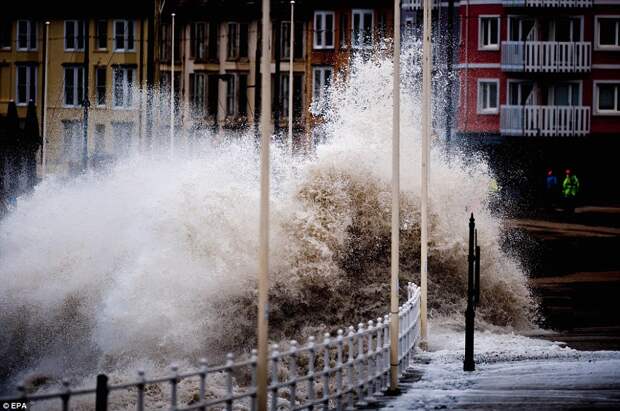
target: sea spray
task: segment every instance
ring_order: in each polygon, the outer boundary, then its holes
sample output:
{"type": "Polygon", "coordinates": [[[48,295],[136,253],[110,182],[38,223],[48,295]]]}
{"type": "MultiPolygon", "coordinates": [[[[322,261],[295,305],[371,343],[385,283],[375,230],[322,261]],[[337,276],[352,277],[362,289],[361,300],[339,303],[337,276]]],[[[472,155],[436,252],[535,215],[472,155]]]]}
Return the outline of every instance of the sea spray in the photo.
{"type": "MultiPolygon", "coordinates": [[[[113,371],[117,375],[146,363],[156,370],[174,361],[192,361],[206,355],[212,363],[220,361],[225,351],[246,352],[255,344],[258,201],[258,155],[251,135],[216,144],[204,140],[193,144],[191,153],[179,151],[172,160],[166,155],[137,153],[120,160],[105,171],[90,172],[68,181],[51,177],[39,184],[30,196],[22,198],[0,225],[0,306],[2,378],[7,385],[33,372],[51,382],[63,375],[89,377],[98,370],[113,371]]],[[[316,149],[316,156],[291,159],[285,150],[274,148],[271,223],[270,337],[275,341],[304,337],[318,331],[331,331],[387,312],[390,244],[391,62],[387,59],[353,60],[349,69],[333,86],[322,111],[325,121],[316,131],[327,141],[316,149]]],[[[513,330],[532,326],[533,305],[520,264],[500,250],[501,221],[488,210],[490,173],[483,161],[464,161],[456,155],[448,162],[436,144],[432,153],[430,193],[429,307],[434,321],[461,323],[466,284],[466,242],[468,213],[475,210],[482,250],[481,301],[478,317],[483,324],[513,330]]],[[[417,66],[404,70],[405,89],[402,96],[401,243],[401,279],[418,281],[419,259],[419,102],[413,79],[417,66]]]]}

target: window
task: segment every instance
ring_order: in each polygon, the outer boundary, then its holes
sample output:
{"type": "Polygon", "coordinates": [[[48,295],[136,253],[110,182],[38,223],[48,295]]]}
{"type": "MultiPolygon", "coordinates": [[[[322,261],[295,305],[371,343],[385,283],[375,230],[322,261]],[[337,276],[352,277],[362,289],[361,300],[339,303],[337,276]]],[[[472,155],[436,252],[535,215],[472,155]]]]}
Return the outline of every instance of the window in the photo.
{"type": "Polygon", "coordinates": [[[121,66],[113,67],[113,106],[116,108],[128,108],[133,106],[133,90],[135,75],[135,68],[121,66]]]}
{"type": "MultiPolygon", "coordinates": [[[[303,75],[299,73],[294,73],[293,78],[293,118],[298,120],[301,115],[302,107],[302,93],[303,75]]],[[[281,78],[279,94],[279,102],[282,114],[284,118],[288,118],[289,110],[289,73],[281,74],[281,78]]]]}
{"type": "Polygon", "coordinates": [[[207,54],[206,44],[207,46],[207,24],[204,22],[196,22],[191,26],[190,39],[190,56],[199,61],[205,61],[207,54]]]}
{"type": "Polygon", "coordinates": [[[247,82],[248,76],[247,74],[239,74],[238,77],[239,81],[238,100],[238,115],[243,117],[247,115],[247,105],[248,101],[247,94],[247,90],[248,86],[247,82]]]}
{"type": "Polygon", "coordinates": [[[205,105],[206,78],[206,73],[202,72],[196,72],[191,74],[190,75],[190,88],[191,92],[190,97],[193,108],[196,114],[200,114],[204,113],[205,105]]]}
{"type": "Polygon", "coordinates": [[[290,21],[282,21],[280,27],[281,31],[280,36],[280,43],[281,59],[290,59],[290,48],[291,44],[290,35],[290,21]]]}
{"type": "Polygon", "coordinates": [[[107,40],[108,24],[107,20],[98,20],[96,23],[96,48],[100,50],[107,49],[107,40]]]}
{"type": "Polygon", "coordinates": [[[316,115],[320,112],[327,96],[330,84],[332,79],[333,67],[323,66],[321,67],[313,67],[313,100],[312,104],[313,106],[312,110],[316,115]]]}
{"type": "Polygon", "coordinates": [[[135,48],[134,41],[135,35],[134,20],[114,20],[114,47],[115,51],[133,51],[135,48]]]}
{"type": "Polygon", "coordinates": [[[117,155],[124,155],[128,154],[130,149],[133,135],[134,124],[131,122],[112,122],[113,133],[113,137],[114,151],[117,155]]]}
{"type": "Polygon", "coordinates": [[[596,16],[596,49],[620,49],[620,16],[596,16]]]}
{"type": "Polygon", "coordinates": [[[554,84],[550,88],[549,96],[550,100],[549,104],[557,106],[577,106],[581,105],[581,82],[560,82],[554,84]]]}
{"type": "Polygon", "coordinates": [[[209,116],[217,116],[219,96],[219,73],[214,73],[207,76],[208,86],[207,93],[208,91],[207,111],[209,116]]]}
{"type": "Polygon", "coordinates": [[[495,79],[480,79],[478,82],[478,94],[477,98],[478,102],[477,109],[478,114],[498,114],[498,99],[499,80],[495,79]]]}
{"type": "Polygon", "coordinates": [[[373,14],[372,10],[354,9],[352,12],[352,48],[367,48],[372,47],[373,33],[373,14]]]}
{"type": "Polygon", "coordinates": [[[100,155],[104,153],[105,151],[105,125],[103,124],[96,124],[95,129],[95,147],[94,149],[95,155],[100,155]]]}
{"type": "Polygon", "coordinates": [[[0,49],[12,49],[12,21],[7,18],[2,18],[0,21],[0,49]]]}
{"type": "Polygon", "coordinates": [[[84,42],[85,26],[83,21],[75,20],[65,20],[65,51],[84,51],[84,42]]]}
{"type": "Polygon", "coordinates": [[[244,23],[228,23],[228,35],[227,58],[229,60],[234,60],[240,58],[248,58],[248,25],[244,23]]]}
{"type": "Polygon", "coordinates": [[[106,76],[107,72],[106,67],[96,67],[95,72],[96,101],[96,105],[100,106],[104,106],[106,103],[106,76]]]}
{"type": "Polygon", "coordinates": [[[499,50],[499,43],[500,23],[499,16],[479,16],[479,50],[499,50]]]}
{"type": "Polygon", "coordinates": [[[339,35],[339,42],[340,48],[346,48],[347,44],[346,36],[347,28],[347,14],[343,12],[343,13],[340,14],[339,35]]]}
{"type": "Polygon", "coordinates": [[[599,81],[595,83],[595,102],[594,113],[600,115],[620,115],[620,82],[615,82],[599,81]]]}
{"type": "Polygon", "coordinates": [[[82,106],[84,99],[84,67],[80,66],[72,66],[70,67],[65,67],[64,72],[65,76],[64,81],[64,105],[69,107],[82,106]]]}
{"type": "Polygon", "coordinates": [[[235,86],[236,84],[234,75],[230,75],[227,80],[227,87],[226,110],[226,116],[234,116],[235,114],[236,91],[235,86]]]}
{"type": "Polygon", "coordinates": [[[67,120],[63,120],[63,157],[71,163],[74,163],[72,166],[74,172],[78,172],[79,164],[76,169],[75,163],[80,161],[82,156],[83,138],[83,127],[81,121],[67,120]]]}
{"type": "Polygon", "coordinates": [[[334,12],[324,11],[316,11],[314,14],[314,49],[329,49],[334,48],[334,12]]]}
{"type": "Polygon", "coordinates": [[[29,20],[17,20],[17,49],[21,51],[36,50],[37,48],[37,26],[36,22],[29,20]]]}
{"type": "Polygon", "coordinates": [[[533,105],[535,97],[533,93],[533,82],[529,81],[508,80],[508,95],[507,99],[508,105],[514,106],[533,105]]]}
{"type": "Polygon", "coordinates": [[[289,74],[281,74],[281,78],[278,96],[279,100],[279,104],[283,117],[288,117],[289,104],[289,74]]]}
{"type": "Polygon", "coordinates": [[[508,41],[524,41],[527,39],[532,40],[536,39],[536,34],[535,21],[533,18],[529,18],[518,16],[508,16],[508,41]]]}
{"type": "Polygon", "coordinates": [[[20,64],[16,66],[17,102],[18,105],[27,105],[30,100],[36,101],[37,83],[37,67],[33,65],[20,64]]]}
{"type": "Polygon", "coordinates": [[[219,24],[214,22],[210,22],[209,27],[208,50],[208,59],[212,61],[219,61],[219,24]]]}

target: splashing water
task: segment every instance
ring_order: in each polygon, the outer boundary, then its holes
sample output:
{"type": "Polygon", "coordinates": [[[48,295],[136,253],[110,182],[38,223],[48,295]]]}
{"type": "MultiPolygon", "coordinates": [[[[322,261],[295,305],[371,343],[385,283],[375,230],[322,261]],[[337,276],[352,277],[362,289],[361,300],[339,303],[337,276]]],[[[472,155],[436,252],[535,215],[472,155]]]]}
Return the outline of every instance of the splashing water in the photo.
{"type": "MultiPolygon", "coordinates": [[[[148,363],[157,368],[174,360],[191,360],[206,354],[215,363],[226,350],[246,351],[253,346],[255,332],[259,181],[258,155],[251,134],[217,145],[204,142],[189,155],[177,154],[174,160],[155,154],[133,154],[104,171],[86,173],[70,181],[48,177],[0,223],[0,327],[0,361],[4,366],[0,379],[10,383],[33,371],[54,378],[64,375],[89,375],[95,370],[121,370],[148,363]]],[[[270,332],[271,339],[299,338],[316,331],[355,323],[387,311],[389,293],[391,142],[391,61],[378,57],[368,61],[354,60],[346,77],[335,82],[324,108],[325,122],[319,129],[328,142],[319,146],[314,157],[291,160],[284,150],[274,148],[272,170],[270,332]]],[[[462,322],[466,284],[467,221],[469,210],[475,209],[483,253],[481,305],[478,317],[489,326],[520,330],[532,326],[533,306],[520,265],[500,250],[500,220],[489,213],[487,202],[490,175],[483,161],[464,161],[456,157],[447,162],[439,148],[432,149],[429,302],[434,322],[462,322]]],[[[420,107],[414,82],[416,65],[402,75],[407,87],[402,96],[401,243],[401,279],[418,281],[419,259],[419,129],[420,107]]]]}

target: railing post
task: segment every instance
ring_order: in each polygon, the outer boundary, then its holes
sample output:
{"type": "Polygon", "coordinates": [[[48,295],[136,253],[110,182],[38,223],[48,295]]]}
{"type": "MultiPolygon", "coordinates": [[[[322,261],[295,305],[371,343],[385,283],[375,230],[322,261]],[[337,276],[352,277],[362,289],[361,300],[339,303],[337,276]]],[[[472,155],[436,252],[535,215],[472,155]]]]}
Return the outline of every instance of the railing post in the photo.
{"type": "Polygon", "coordinates": [[[337,351],[336,374],[336,411],[342,411],[343,401],[342,402],[343,374],[343,330],[339,329],[337,333],[337,351]]]}
{"type": "Polygon", "coordinates": [[[384,395],[381,391],[383,384],[383,339],[384,325],[383,320],[380,316],[377,320],[376,335],[375,358],[375,365],[374,388],[374,392],[373,396],[377,397],[384,395]]]}
{"type": "Polygon", "coordinates": [[[329,356],[330,334],[325,332],[323,343],[324,347],[323,356],[323,360],[324,364],[323,369],[323,410],[328,411],[329,409],[329,356]]]}
{"type": "Polygon", "coordinates": [[[250,398],[250,411],[256,411],[257,407],[257,356],[258,352],[256,348],[251,351],[251,369],[252,367],[251,376],[251,386],[253,391],[250,398]]]}
{"type": "MultiPolygon", "coordinates": [[[[204,402],[206,395],[206,380],[208,376],[208,364],[206,359],[203,358],[199,360],[200,366],[200,372],[199,379],[200,377],[199,394],[199,402],[204,402]]],[[[206,411],[206,407],[201,407],[201,411],[206,411]]]]}
{"type": "Polygon", "coordinates": [[[69,381],[67,379],[63,379],[62,382],[63,387],[63,391],[61,396],[62,404],[62,410],[65,411],[69,411],[69,402],[71,394],[70,385],[69,381]]]}
{"type": "Polygon", "coordinates": [[[354,404],[353,399],[355,387],[355,382],[354,347],[354,342],[355,334],[353,326],[349,326],[348,341],[348,379],[349,383],[348,394],[348,410],[354,410],[354,404]]]}
{"type": "Polygon", "coordinates": [[[104,374],[98,374],[96,380],[96,396],[95,411],[107,411],[108,401],[108,377],[104,374]]]}
{"type": "Polygon", "coordinates": [[[275,343],[272,347],[272,351],[271,355],[272,359],[272,369],[271,382],[272,386],[271,391],[272,396],[271,407],[271,411],[277,411],[278,405],[278,386],[279,380],[278,376],[279,352],[278,353],[279,346],[275,343]]]}
{"type": "Polygon", "coordinates": [[[144,370],[138,370],[138,379],[139,383],[137,385],[137,402],[136,407],[137,411],[144,411],[144,404],[145,382],[145,374],[144,370]]]}
{"type": "Polygon", "coordinates": [[[373,397],[374,391],[374,370],[376,365],[376,361],[375,352],[372,347],[373,335],[375,330],[374,326],[374,322],[370,320],[367,325],[367,350],[366,357],[367,361],[366,382],[366,390],[367,402],[373,402],[377,400],[373,397]]]}
{"type": "Polygon", "coordinates": [[[172,377],[170,378],[171,392],[171,411],[177,410],[176,409],[178,404],[177,403],[177,395],[178,373],[178,368],[174,363],[172,366],[171,364],[172,377]]]}
{"type": "Polygon", "coordinates": [[[383,340],[384,338],[383,345],[384,371],[384,382],[383,389],[387,389],[389,385],[391,368],[390,360],[389,355],[391,340],[389,322],[389,315],[384,315],[384,323],[386,326],[384,329],[383,340]]]}
{"type": "Polygon", "coordinates": [[[227,357],[226,366],[226,394],[227,392],[226,409],[228,411],[232,411],[233,402],[232,398],[233,394],[233,374],[234,356],[232,353],[228,353],[226,357],[227,357]]]}
{"type": "Polygon", "coordinates": [[[308,344],[307,345],[309,349],[308,351],[309,355],[308,366],[308,398],[310,402],[308,409],[313,410],[314,409],[315,393],[314,381],[315,377],[314,375],[315,371],[314,369],[315,355],[315,339],[312,335],[308,340],[308,344]]]}
{"type": "Polygon", "coordinates": [[[469,242],[468,265],[468,281],[467,302],[467,306],[465,315],[466,319],[465,342],[465,348],[464,371],[475,371],[475,365],[473,357],[474,331],[474,319],[475,315],[474,306],[474,238],[475,220],[472,213],[469,222],[469,242]]]}
{"type": "Polygon", "coordinates": [[[364,341],[364,324],[359,322],[358,327],[358,332],[356,333],[357,345],[358,353],[355,362],[357,365],[357,373],[356,390],[358,399],[355,406],[366,406],[367,404],[364,397],[364,380],[365,382],[364,373],[364,353],[363,349],[364,341]]]}
{"type": "Polygon", "coordinates": [[[297,377],[298,379],[297,370],[297,363],[298,357],[297,352],[298,348],[297,343],[295,340],[290,341],[291,351],[291,357],[289,374],[290,382],[290,408],[293,409],[295,408],[296,401],[296,397],[297,377]]]}

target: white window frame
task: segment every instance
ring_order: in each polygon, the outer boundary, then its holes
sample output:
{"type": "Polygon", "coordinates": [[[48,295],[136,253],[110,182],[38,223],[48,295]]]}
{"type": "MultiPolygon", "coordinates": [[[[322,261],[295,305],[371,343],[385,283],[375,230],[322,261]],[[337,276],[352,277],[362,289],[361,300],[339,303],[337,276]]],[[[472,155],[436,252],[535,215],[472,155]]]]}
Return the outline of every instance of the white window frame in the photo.
{"type": "Polygon", "coordinates": [[[331,66],[312,66],[312,102],[313,110],[316,114],[318,111],[318,106],[326,97],[326,85],[325,74],[328,70],[330,73],[330,85],[334,79],[334,68],[331,66]],[[318,89],[315,83],[316,75],[317,70],[321,72],[320,77],[320,85],[318,89]]]}
{"type": "Polygon", "coordinates": [[[96,66],[94,75],[95,79],[95,105],[98,107],[106,107],[108,98],[107,93],[107,66],[96,66]],[[98,74],[100,70],[104,70],[105,75],[104,76],[104,85],[99,84],[99,78],[98,74]],[[103,104],[99,103],[99,88],[103,88],[104,92],[103,97],[103,104]]]}
{"type": "MultiPolygon", "coordinates": [[[[584,41],[584,16],[559,16],[550,21],[552,25],[553,29],[552,35],[553,34],[551,41],[556,41],[556,34],[557,18],[566,18],[579,21],[579,40],[572,39],[571,42],[580,42],[584,41]]],[[[571,37],[572,35],[572,29],[571,31],[571,37]]]]}
{"type": "Polygon", "coordinates": [[[478,50],[483,51],[497,51],[500,49],[501,39],[501,20],[500,15],[478,15],[478,50]],[[498,24],[497,29],[497,44],[485,45],[483,43],[483,25],[482,23],[483,19],[496,19],[498,24]]]}
{"type": "Polygon", "coordinates": [[[610,51],[620,51],[620,15],[594,15],[595,27],[595,41],[594,48],[595,50],[610,51]],[[616,40],[618,44],[614,46],[604,45],[600,44],[600,19],[617,19],[618,21],[616,28],[616,40]]]}
{"type": "MultiPolygon", "coordinates": [[[[535,81],[534,80],[526,79],[519,79],[511,78],[506,80],[506,89],[505,104],[509,106],[515,106],[511,104],[510,103],[510,97],[511,84],[515,84],[515,83],[519,84],[528,83],[535,85],[535,81]]],[[[536,105],[537,96],[535,92],[534,95],[534,101],[535,99],[534,105],[536,105]]],[[[519,94],[523,93],[522,92],[521,86],[519,89],[519,94]]],[[[519,97],[519,101],[521,100],[519,97]]],[[[520,103],[519,106],[521,106],[520,103]]]]}
{"type": "Polygon", "coordinates": [[[495,115],[499,113],[500,99],[500,82],[498,78],[479,78],[477,81],[477,114],[482,115],[495,115]],[[495,83],[497,91],[496,102],[497,107],[488,109],[484,109],[482,103],[482,83],[495,83]]]}
{"type": "Polygon", "coordinates": [[[597,80],[593,81],[593,114],[599,116],[620,116],[620,79],[616,80],[597,80]],[[599,110],[599,90],[598,86],[601,84],[611,84],[615,85],[615,103],[617,106],[615,110],[599,110]]]}
{"type": "Polygon", "coordinates": [[[207,99],[207,72],[202,70],[193,72],[193,81],[191,93],[191,103],[194,111],[201,114],[205,113],[206,109],[207,99]],[[198,78],[202,78],[202,87],[198,87],[198,78]],[[198,102],[198,94],[200,94],[202,101],[198,102]]]}
{"type": "Polygon", "coordinates": [[[572,99],[572,93],[569,94],[569,98],[571,99],[571,104],[568,106],[582,106],[583,102],[583,82],[580,80],[570,80],[566,81],[560,81],[551,85],[548,89],[548,94],[549,92],[548,99],[550,105],[556,105],[555,98],[555,89],[557,85],[564,84],[576,84],[578,87],[578,104],[573,104],[572,99]]]}
{"type": "Polygon", "coordinates": [[[237,82],[237,73],[230,73],[228,78],[226,82],[226,96],[225,115],[230,118],[236,116],[238,112],[237,105],[238,107],[237,82]]]}
{"type": "Polygon", "coordinates": [[[352,9],[351,18],[351,45],[353,49],[371,49],[374,41],[374,11],[371,9],[352,9]],[[364,20],[364,16],[370,12],[371,18],[371,23],[370,44],[364,44],[364,39],[356,35],[354,23],[356,14],[360,14],[360,28],[361,32],[358,34],[363,35],[364,20]]]}
{"type": "MultiPolygon", "coordinates": [[[[511,19],[519,19],[519,33],[525,35],[528,33],[523,33],[523,20],[529,19],[534,20],[536,35],[538,35],[538,29],[536,26],[536,20],[534,16],[527,15],[521,14],[510,14],[506,16],[506,41],[522,41],[520,40],[510,40],[512,26],[511,19]]],[[[522,38],[521,34],[519,37],[522,38]]],[[[501,45],[501,39],[500,42],[501,45]]]]}
{"type": "Polygon", "coordinates": [[[64,50],[73,52],[78,51],[84,51],[85,43],[86,40],[85,25],[83,20],[64,20],[64,50]],[[74,30],[73,39],[74,43],[74,47],[68,47],[67,44],[69,38],[67,34],[67,25],[72,23],[74,30]],[[83,32],[82,39],[82,44],[80,48],[79,42],[79,30],[81,24],[83,32]]]}
{"type": "Polygon", "coordinates": [[[116,52],[135,52],[136,30],[136,21],[129,19],[114,19],[113,22],[113,35],[112,39],[113,43],[113,50],[116,52]],[[117,48],[117,23],[123,23],[124,27],[124,33],[123,48],[117,48]],[[133,22],[131,23],[133,33],[132,34],[133,41],[129,43],[129,39],[128,32],[129,22],[133,22]]]}
{"type": "Polygon", "coordinates": [[[109,28],[109,20],[105,19],[96,19],[95,22],[95,49],[98,50],[107,50],[109,42],[108,38],[109,28]],[[100,47],[99,40],[100,40],[100,36],[99,25],[103,21],[106,27],[105,32],[105,43],[106,43],[105,47],[100,47]]]}
{"type": "MultiPolygon", "coordinates": [[[[82,94],[85,90],[84,84],[85,85],[84,66],[73,66],[68,66],[64,67],[63,74],[63,83],[66,78],[66,72],[71,70],[73,79],[73,94],[71,97],[71,103],[67,104],[67,98],[66,89],[63,84],[63,107],[72,108],[78,107],[82,107],[83,103],[79,103],[79,72],[83,73],[82,74],[82,94]]],[[[84,99],[84,95],[82,95],[82,99],[84,99]]]]}
{"type": "Polygon", "coordinates": [[[16,27],[16,51],[37,51],[38,47],[38,38],[37,22],[32,20],[22,19],[17,20],[15,27],[16,27]],[[27,25],[27,34],[26,43],[27,43],[26,47],[20,47],[20,43],[19,28],[21,22],[25,22],[27,25]],[[34,47],[30,47],[33,41],[31,37],[32,31],[32,25],[35,25],[34,31],[35,31],[34,47]]]}
{"type": "Polygon", "coordinates": [[[134,107],[136,103],[133,93],[132,87],[136,84],[136,67],[118,66],[112,67],[112,105],[114,109],[130,109],[134,107]],[[117,105],[116,94],[117,87],[116,80],[116,74],[117,70],[122,70],[123,74],[122,85],[122,103],[117,105]],[[130,85],[127,79],[129,70],[132,72],[132,80],[130,85]],[[129,103],[128,101],[130,97],[131,101],[129,103]]]}
{"type": "Polygon", "coordinates": [[[333,11],[318,10],[314,12],[313,27],[313,49],[335,49],[335,12],[333,11]],[[330,45],[326,44],[326,31],[327,33],[326,24],[328,14],[332,16],[332,26],[330,30],[332,33],[332,40],[330,45]],[[317,18],[321,19],[323,30],[319,33],[317,26],[317,18]],[[320,45],[318,40],[320,39],[320,45]]]}
{"type": "Polygon", "coordinates": [[[15,100],[17,106],[27,106],[30,100],[32,100],[36,103],[38,88],[38,79],[37,66],[32,64],[16,64],[15,84],[16,88],[15,100]],[[26,67],[26,102],[19,101],[19,67],[26,67]],[[31,80],[34,78],[35,83],[34,88],[34,96],[30,96],[31,84],[31,80]]]}

